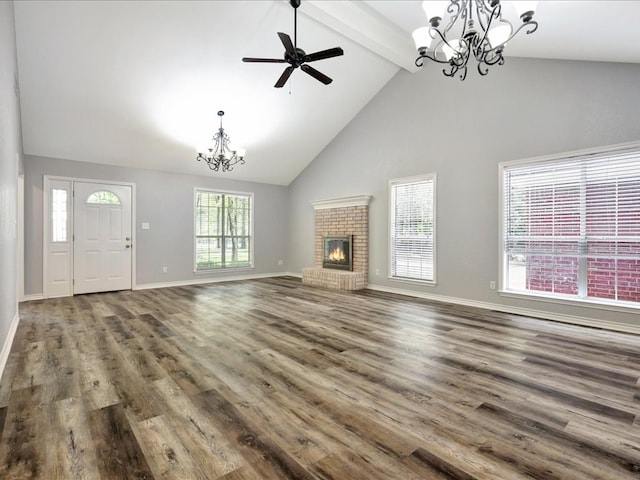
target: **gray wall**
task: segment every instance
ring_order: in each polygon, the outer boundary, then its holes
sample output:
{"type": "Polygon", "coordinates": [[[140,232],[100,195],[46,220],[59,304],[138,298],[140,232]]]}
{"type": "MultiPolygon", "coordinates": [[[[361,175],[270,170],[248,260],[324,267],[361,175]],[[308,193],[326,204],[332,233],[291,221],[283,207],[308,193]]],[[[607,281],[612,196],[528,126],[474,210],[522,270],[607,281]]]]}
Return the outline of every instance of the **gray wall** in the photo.
{"type": "Polygon", "coordinates": [[[22,153],[19,101],[17,93],[17,70],[16,47],[13,2],[0,2],[0,350],[4,346],[11,324],[17,313],[17,232],[18,166],[22,153]]]}
{"type": "Polygon", "coordinates": [[[42,253],[43,249],[42,236],[43,176],[48,175],[112,181],[131,182],[136,184],[136,255],[137,285],[224,278],[230,276],[270,274],[287,271],[287,263],[278,266],[278,260],[286,260],[288,229],[287,211],[288,187],[223,179],[207,176],[207,168],[202,176],[194,176],[171,174],[162,172],[48,158],[26,155],[25,160],[25,269],[25,294],[41,294],[43,290],[42,253]],[[254,193],[255,211],[254,234],[255,241],[254,270],[222,272],[206,275],[193,273],[193,205],[194,187],[200,187],[241,192],[254,193]],[[151,229],[141,230],[141,222],[148,222],[151,229]],[[162,266],[167,266],[168,273],[162,273],[162,266]]]}
{"type": "Polygon", "coordinates": [[[308,202],[359,194],[371,194],[374,198],[370,207],[370,258],[369,281],[373,285],[555,313],[638,324],[637,315],[503,297],[488,288],[491,280],[498,280],[499,195],[498,166],[500,162],[617,143],[640,140],[640,65],[508,58],[504,66],[493,68],[485,78],[470,70],[465,82],[445,77],[437,65],[431,64],[414,75],[401,70],[385,87],[291,185],[291,237],[295,239],[289,260],[291,272],[313,265],[313,209],[308,202]],[[388,279],[388,180],[431,172],[437,172],[437,287],[423,287],[388,279]]]}

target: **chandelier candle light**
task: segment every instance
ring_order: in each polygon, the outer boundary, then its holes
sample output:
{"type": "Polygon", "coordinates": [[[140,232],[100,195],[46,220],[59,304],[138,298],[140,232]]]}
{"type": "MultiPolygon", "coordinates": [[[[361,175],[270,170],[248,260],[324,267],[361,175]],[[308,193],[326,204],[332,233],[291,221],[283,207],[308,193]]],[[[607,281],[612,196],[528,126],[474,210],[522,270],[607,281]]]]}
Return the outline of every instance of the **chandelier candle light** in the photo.
{"type": "Polygon", "coordinates": [[[478,72],[482,75],[487,75],[490,66],[504,63],[503,51],[507,43],[526,27],[526,33],[530,34],[536,31],[538,24],[532,19],[538,1],[511,1],[520,16],[521,24],[516,28],[508,21],[502,18],[502,3],[498,0],[425,0],[422,5],[430,25],[414,30],[413,36],[419,56],[414,63],[421,68],[425,58],[435,62],[448,65],[442,72],[447,76],[452,77],[459,74],[461,81],[466,78],[468,61],[472,56],[476,59],[478,72]],[[440,23],[447,13],[449,21],[444,28],[440,28],[440,23]]]}
{"type": "Polygon", "coordinates": [[[230,138],[224,131],[222,124],[222,117],[225,111],[218,111],[217,115],[220,117],[220,126],[218,132],[214,134],[213,139],[214,145],[208,149],[207,154],[198,153],[197,161],[205,161],[211,170],[218,171],[221,169],[223,172],[228,171],[232,171],[235,164],[244,164],[244,151],[240,150],[231,150],[230,145],[230,138]]]}

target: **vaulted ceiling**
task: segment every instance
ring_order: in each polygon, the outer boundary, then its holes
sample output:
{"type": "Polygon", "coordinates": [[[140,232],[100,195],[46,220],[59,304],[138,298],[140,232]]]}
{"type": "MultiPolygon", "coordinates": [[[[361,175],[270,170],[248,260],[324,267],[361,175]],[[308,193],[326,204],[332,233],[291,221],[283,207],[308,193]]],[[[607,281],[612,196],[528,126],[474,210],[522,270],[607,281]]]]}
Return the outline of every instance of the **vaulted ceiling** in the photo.
{"type": "MultiPolygon", "coordinates": [[[[16,24],[24,148],[25,154],[288,185],[400,69],[416,72],[411,31],[427,22],[417,0],[326,1],[303,0],[298,12],[298,45],[308,53],[340,45],[345,55],[316,62],[312,65],[335,81],[326,86],[297,69],[283,89],[273,87],[283,69],[283,64],[242,63],[242,56],[282,58],[284,51],[276,32],[293,33],[293,10],[287,0],[199,1],[79,1],[15,1],[16,24]],[[215,173],[195,160],[197,151],[207,146],[219,123],[216,111],[225,110],[223,124],[234,146],[246,148],[246,163],[229,172],[215,173]]],[[[640,63],[640,32],[635,23],[640,13],[639,1],[568,1],[541,1],[536,14],[540,27],[534,35],[517,37],[507,48],[508,56],[640,63]]],[[[511,6],[505,1],[504,13],[509,16],[511,6]]],[[[491,74],[485,78],[490,86],[491,74]]]]}

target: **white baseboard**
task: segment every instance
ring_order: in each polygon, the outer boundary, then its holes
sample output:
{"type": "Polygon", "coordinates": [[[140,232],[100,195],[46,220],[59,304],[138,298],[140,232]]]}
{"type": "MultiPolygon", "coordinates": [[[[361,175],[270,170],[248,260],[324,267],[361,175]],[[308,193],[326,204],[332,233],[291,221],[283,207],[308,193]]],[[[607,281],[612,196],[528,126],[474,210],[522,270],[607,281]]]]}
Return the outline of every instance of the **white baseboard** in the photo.
{"type": "MultiPolygon", "coordinates": [[[[132,290],[143,290],[150,289],[203,284],[210,283],[216,283],[228,281],[248,280],[253,279],[289,276],[301,278],[301,274],[289,272],[277,272],[279,273],[256,274],[233,276],[228,276],[216,278],[209,277],[200,279],[194,279],[179,281],[167,282],[148,284],[140,284],[133,287],[132,290]]],[[[25,296],[19,301],[22,302],[45,299],[44,294],[30,294],[25,296]]],[[[49,297],[53,299],[57,297],[49,297]]]]}
{"type": "Polygon", "coordinates": [[[606,320],[594,320],[589,318],[583,317],[560,314],[549,312],[478,301],[467,299],[419,292],[389,287],[368,284],[367,288],[371,290],[421,298],[442,302],[485,309],[549,320],[566,323],[634,334],[640,334],[640,325],[635,325],[608,321],[606,320]]]}
{"type": "Polygon", "coordinates": [[[42,300],[45,298],[43,294],[31,294],[27,295],[24,295],[22,299],[21,298],[21,302],[31,301],[38,300],[42,300]]]}
{"type": "Polygon", "coordinates": [[[16,310],[16,313],[11,325],[0,354],[0,378],[1,378],[8,359],[15,335],[19,322],[19,314],[16,310]]]}
{"type": "Polygon", "coordinates": [[[210,277],[199,279],[194,279],[178,281],[136,285],[132,290],[141,290],[161,288],[195,285],[233,281],[257,279],[286,276],[293,276],[295,275],[285,272],[279,273],[253,274],[230,276],[226,276],[215,278],[210,277]]]}

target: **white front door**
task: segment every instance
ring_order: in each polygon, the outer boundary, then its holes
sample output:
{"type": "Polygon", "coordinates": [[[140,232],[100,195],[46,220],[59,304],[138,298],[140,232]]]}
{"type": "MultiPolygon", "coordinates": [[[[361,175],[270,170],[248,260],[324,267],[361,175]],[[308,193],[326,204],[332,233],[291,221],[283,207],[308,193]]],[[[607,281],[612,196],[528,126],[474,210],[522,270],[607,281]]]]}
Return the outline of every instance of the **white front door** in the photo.
{"type": "Polygon", "coordinates": [[[74,284],[73,293],[77,294],[121,290],[132,289],[132,186],[81,182],[74,182],[74,284]]]}

